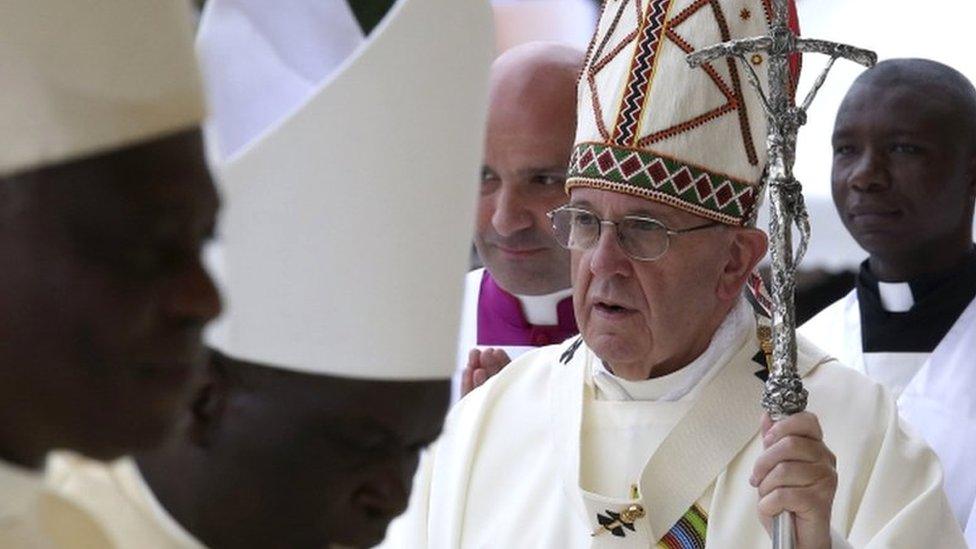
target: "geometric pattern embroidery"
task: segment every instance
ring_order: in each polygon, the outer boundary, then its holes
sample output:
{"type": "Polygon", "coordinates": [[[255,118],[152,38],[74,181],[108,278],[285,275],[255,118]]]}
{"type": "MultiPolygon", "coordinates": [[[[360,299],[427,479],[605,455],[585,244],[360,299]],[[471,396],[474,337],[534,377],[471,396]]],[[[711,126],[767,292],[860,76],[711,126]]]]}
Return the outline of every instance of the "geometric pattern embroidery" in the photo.
{"type": "Polygon", "coordinates": [[[686,513],[657,544],[656,549],[704,549],[705,545],[708,519],[703,510],[696,503],[686,513]]]}
{"type": "Polygon", "coordinates": [[[599,143],[581,143],[576,146],[570,160],[566,189],[581,186],[602,188],[670,204],[722,223],[739,226],[747,224],[755,207],[757,187],[650,151],[621,148],[599,143]]]}
{"type": "Polygon", "coordinates": [[[641,19],[641,24],[638,34],[637,43],[631,63],[631,69],[622,102],[613,143],[623,146],[632,146],[647,95],[650,91],[656,56],[660,45],[660,39],[664,29],[664,19],[669,0],[651,0],[647,12],[641,19]]]}
{"type": "Polygon", "coordinates": [[[644,147],[699,128],[707,123],[729,115],[738,116],[741,132],[743,152],[751,165],[756,166],[759,162],[753,139],[737,66],[732,58],[720,61],[728,66],[730,82],[726,81],[708,62],[700,67],[725,99],[725,103],[691,116],[686,120],[676,120],[666,128],[647,135],[638,133],[641,119],[647,109],[653,108],[647,101],[655,76],[655,64],[658,52],[665,45],[665,39],[686,53],[691,53],[696,47],[679,34],[678,28],[705,7],[710,7],[723,40],[729,40],[731,34],[719,0],[697,0],[666,21],[668,11],[675,0],[624,0],[612,8],[610,2],[603,2],[603,9],[617,9],[604,33],[594,35],[580,76],[581,84],[588,88],[595,121],[602,141],[626,147],[644,147]],[[628,75],[614,119],[614,127],[608,129],[604,123],[604,103],[596,78],[605,68],[631,44],[635,46],[630,61],[628,75]],[[637,27],[613,44],[609,42],[616,35],[622,15],[629,10],[636,10],[637,27]]]}

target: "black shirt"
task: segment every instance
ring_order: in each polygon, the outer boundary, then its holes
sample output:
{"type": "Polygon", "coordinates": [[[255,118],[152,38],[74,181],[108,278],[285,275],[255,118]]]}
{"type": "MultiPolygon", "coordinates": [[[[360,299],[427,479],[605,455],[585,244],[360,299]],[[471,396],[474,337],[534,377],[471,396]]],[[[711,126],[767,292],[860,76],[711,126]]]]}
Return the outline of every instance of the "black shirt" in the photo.
{"type": "Polygon", "coordinates": [[[912,308],[906,312],[887,312],[882,305],[878,287],[878,279],[871,271],[867,260],[862,263],[856,283],[856,289],[860,312],[862,340],[862,351],[867,352],[932,352],[938,345],[965,309],[976,296],[976,247],[961,264],[947,272],[922,277],[908,281],[914,301],[912,308]]]}

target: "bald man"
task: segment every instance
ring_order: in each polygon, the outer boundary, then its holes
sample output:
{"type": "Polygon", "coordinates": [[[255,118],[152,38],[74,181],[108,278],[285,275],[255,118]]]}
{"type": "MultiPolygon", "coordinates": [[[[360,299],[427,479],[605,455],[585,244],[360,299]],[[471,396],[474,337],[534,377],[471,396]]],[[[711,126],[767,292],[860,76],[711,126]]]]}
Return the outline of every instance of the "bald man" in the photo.
{"type": "Polygon", "coordinates": [[[976,384],[976,250],[971,236],[976,192],[976,89],[961,73],[943,64],[923,59],[886,60],[863,74],[852,86],[838,112],[833,137],[832,191],[835,204],[848,231],[870,256],[861,266],[855,290],[808,322],[801,331],[840,360],[884,384],[897,398],[901,414],[939,454],[945,469],[945,485],[954,513],[964,528],[970,545],[976,544],[976,516],[973,509],[976,490],[976,400],[972,397],[976,384]]]}
{"type": "Polygon", "coordinates": [[[572,306],[568,252],[555,243],[547,213],[567,202],[563,188],[575,131],[576,80],[584,53],[568,46],[537,42],[512,48],[498,58],[492,67],[489,112],[476,228],[475,245],[485,267],[468,273],[459,356],[461,394],[467,393],[493,375],[511,359],[532,348],[560,342],[578,333],[572,306]]]}

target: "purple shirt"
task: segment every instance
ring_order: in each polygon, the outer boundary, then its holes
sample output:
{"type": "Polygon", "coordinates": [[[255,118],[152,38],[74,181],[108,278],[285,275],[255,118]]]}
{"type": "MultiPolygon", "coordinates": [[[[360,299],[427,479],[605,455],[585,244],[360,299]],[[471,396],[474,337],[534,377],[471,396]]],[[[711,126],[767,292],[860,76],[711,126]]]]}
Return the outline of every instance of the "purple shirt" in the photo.
{"type": "Polygon", "coordinates": [[[537,347],[559,343],[578,333],[571,296],[560,301],[557,305],[558,324],[546,326],[532,325],[526,319],[518,298],[507,292],[496,283],[486,269],[481,281],[478,305],[477,344],[488,346],[533,346],[537,347]]]}

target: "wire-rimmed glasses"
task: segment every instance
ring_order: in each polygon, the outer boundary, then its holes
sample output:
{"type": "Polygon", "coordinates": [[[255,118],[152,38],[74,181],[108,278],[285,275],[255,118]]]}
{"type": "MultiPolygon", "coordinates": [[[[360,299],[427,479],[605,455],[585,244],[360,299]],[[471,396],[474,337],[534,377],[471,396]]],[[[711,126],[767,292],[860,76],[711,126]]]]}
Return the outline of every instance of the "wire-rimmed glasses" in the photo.
{"type": "Polygon", "coordinates": [[[567,205],[548,212],[557,242],[564,248],[572,250],[586,250],[595,246],[599,240],[604,225],[614,226],[618,243],[626,255],[638,261],[654,261],[663,256],[669,249],[671,236],[683,234],[720,225],[715,221],[684,229],[673,229],[653,218],[637,215],[625,215],[617,221],[604,220],[591,211],[581,208],[567,205]]]}

